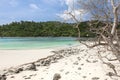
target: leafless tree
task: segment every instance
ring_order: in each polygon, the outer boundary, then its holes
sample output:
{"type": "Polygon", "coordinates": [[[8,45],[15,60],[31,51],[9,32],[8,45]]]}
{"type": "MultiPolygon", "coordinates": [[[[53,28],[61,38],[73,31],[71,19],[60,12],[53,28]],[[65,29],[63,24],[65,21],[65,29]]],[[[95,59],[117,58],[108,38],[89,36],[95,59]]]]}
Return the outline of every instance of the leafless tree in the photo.
{"type": "Polygon", "coordinates": [[[96,34],[98,34],[98,36],[97,36],[99,41],[99,45],[100,43],[101,45],[100,40],[104,41],[104,43],[110,47],[114,54],[114,56],[115,54],[117,58],[120,62],[120,49],[119,51],[120,46],[120,42],[117,28],[119,23],[119,16],[120,4],[120,0],[85,0],[88,2],[82,1],[84,0],[79,0],[79,2],[82,6],[82,8],[86,9],[90,13],[91,17],[92,20],[96,20],[96,22],[94,22],[90,23],[90,26],[92,26],[91,30],[94,30],[96,34]],[[93,24],[97,24],[101,22],[101,23],[105,25],[97,25],[100,26],[96,29],[95,30],[93,24]]]}
{"type": "Polygon", "coordinates": [[[78,40],[80,40],[80,38],[81,34],[79,33],[81,33],[80,30],[79,26],[81,22],[81,21],[77,19],[75,15],[70,12],[66,12],[63,14],[66,14],[70,16],[76,23],[77,24],[73,27],[77,28],[78,36],[78,40]]]}
{"type": "MultiPolygon", "coordinates": [[[[94,32],[96,35],[97,41],[96,39],[97,43],[94,45],[90,46],[86,44],[85,45],[89,47],[93,47],[101,45],[105,45],[105,46],[109,47],[109,48],[116,57],[117,58],[113,60],[118,60],[120,63],[120,30],[118,28],[120,17],[120,0],[78,0],[79,8],[84,10],[88,13],[90,17],[89,21],[90,31],[94,32]],[[97,24],[97,28],[96,26],[97,24]]],[[[76,21],[77,25],[78,26],[80,22],[79,22],[75,16],[70,13],[68,14],[76,21]]],[[[117,73],[114,68],[115,68],[112,64],[112,67],[115,73],[117,73]]],[[[107,65],[111,66],[111,64],[106,63],[107,65]]]]}

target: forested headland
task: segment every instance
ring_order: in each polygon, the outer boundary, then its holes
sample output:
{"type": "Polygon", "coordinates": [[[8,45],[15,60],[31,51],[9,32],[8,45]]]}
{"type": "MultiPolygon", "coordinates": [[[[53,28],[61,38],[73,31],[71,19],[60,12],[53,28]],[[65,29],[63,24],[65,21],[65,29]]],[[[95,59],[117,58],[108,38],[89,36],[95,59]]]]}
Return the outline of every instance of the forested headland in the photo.
{"type": "MultiPolygon", "coordinates": [[[[77,28],[75,28],[75,24],[73,23],[64,23],[56,21],[41,22],[27,21],[23,21],[19,22],[13,22],[9,24],[1,25],[0,28],[0,36],[3,37],[50,37],[48,36],[53,37],[77,37],[78,35],[77,28]]],[[[79,26],[81,33],[81,37],[90,37],[93,36],[91,37],[95,36],[89,31],[89,25],[88,27],[87,22],[81,22],[81,24],[79,26]]]]}

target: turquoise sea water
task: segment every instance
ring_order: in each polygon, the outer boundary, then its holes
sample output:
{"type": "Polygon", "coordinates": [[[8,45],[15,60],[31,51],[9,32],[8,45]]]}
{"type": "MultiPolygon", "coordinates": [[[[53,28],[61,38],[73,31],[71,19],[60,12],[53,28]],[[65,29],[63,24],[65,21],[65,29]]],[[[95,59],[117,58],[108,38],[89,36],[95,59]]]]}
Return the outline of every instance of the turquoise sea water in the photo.
{"type": "Polygon", "coordinates": [[[77,38],[67,37],[27,37],[23,38],[19,37],[2,37],[4,38],[0,38],[0,49],[33,49],[48,48],[58,47],[67,46],[79,44],[78,40],[77,42],[76,39],[77,38]]]}

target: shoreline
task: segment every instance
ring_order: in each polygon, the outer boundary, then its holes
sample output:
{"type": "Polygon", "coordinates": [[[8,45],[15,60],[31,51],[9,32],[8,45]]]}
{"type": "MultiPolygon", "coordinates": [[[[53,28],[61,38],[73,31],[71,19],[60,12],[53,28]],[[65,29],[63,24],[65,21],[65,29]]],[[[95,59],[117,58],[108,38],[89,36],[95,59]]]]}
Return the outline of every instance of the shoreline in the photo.
{"type": "Polygon", "coordinates": [[[39,59],[44,58],[46,57],[54,54],[54,51],[56,51],[69,48],[72,47],[80,46],[80,44],[76,44],[74,45],[70,45],[62,46],[61,48],[61,46],[46,48],[40,48],[36,49],[38,48],[34,49],[35,48],[31,49],[0,49],[0,70],[3,69],[4,69],[8,68],[13,67],[27,63],[35,61],[39,59]]]}

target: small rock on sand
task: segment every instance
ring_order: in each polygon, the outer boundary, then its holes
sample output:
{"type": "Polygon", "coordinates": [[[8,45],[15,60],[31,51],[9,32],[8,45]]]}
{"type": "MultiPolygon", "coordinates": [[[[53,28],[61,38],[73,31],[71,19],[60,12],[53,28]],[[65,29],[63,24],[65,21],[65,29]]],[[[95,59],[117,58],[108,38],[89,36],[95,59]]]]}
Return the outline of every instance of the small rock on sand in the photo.
{"type": "Polygon", "coordinates": [[[61,75],[57,73],[55,74],[54,75],[53,80],[59,80],[61,77],[61,75]]]}

